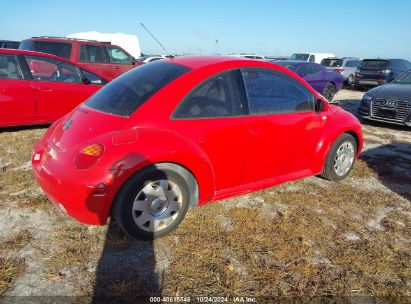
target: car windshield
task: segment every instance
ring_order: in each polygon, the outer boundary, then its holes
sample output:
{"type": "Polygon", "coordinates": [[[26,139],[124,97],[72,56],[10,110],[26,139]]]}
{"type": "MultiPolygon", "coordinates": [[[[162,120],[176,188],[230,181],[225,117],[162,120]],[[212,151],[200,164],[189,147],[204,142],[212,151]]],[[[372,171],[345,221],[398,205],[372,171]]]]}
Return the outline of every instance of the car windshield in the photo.
{"type": "Polygon", "coordinates": [[[157,61],[152,63],[143,65],[133,69],[125,74],[115,79],[88,99],[85,105],[89,107],[105,113],[123,116],[129,116],[140,106],[163,87],[180,76],[190,71],[190,69],[180,65],[162,61],[157,61]]]}
{"type": "Polygon", "coordinates": [[[394,83],[401,84],[411,84],[411,71],[409,71],[402,74],[396,79],[392,82],[394,83]]]}
{"type": "Polygon", "coordinates": [[[321,63],[321,65],[328,67],[341,67],[343,63],[343,60],[341,59],[323,59],[321,63]]]}
{"type": "Polygon", "coordinates": [[[46,53],[61,57],[66,59],[70,59],[71,53],[71,44],[69,43],[60,42],[38,41],[28,40],[24,40],[20,46],[20,49],[27,50],[35,51],[39,52],[46,53]]]}
{"type": "Polygon", "coordinates": [[[389,62],[386,60],[363,60],[361,65],[361,69],[370,69],[379,70],[386,69],[388,65],[389,62]]]}
{"type": "Polygon", "coordinates": [[[310,55],[308,54],[294,54],[289,58],[292,60],[296,60],[307,61],[310,55]]]}

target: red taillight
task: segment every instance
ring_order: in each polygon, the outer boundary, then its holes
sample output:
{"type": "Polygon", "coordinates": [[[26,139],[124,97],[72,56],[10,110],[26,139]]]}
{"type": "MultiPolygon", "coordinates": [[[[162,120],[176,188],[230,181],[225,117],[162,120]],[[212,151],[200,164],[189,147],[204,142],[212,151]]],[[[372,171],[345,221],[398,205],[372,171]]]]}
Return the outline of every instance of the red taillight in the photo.
{"type": "Polygon", "coordinates": [[[91,144],[82,148],[76,155],[73,162],[76,168],[81,169],[85,169],[89,168],[97,163],[97,162],[101,157],[104,151],[104,149],[103,145],[99,144],[91,144]]]}
{"type": "Polygon", "coordinates": [[[344,72],[344,69],[342,68],[337,68],[339,69],[334,69],[335,72],[339,72],[340,73],[344,72]]]}

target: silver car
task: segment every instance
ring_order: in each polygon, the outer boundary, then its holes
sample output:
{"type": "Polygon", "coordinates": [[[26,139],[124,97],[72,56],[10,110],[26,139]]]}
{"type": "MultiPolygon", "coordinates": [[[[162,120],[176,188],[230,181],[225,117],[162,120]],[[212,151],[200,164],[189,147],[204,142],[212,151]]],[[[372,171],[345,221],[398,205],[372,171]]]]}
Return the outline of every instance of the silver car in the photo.
{"type": "Polygon", "coordinates": [[[349,85],[352,85],[354,82],[355,73],[356,73],[358,68],[361,64],[362,60],[358,58],[352,57],[345,57],[341,58],[327,58],[322,60],[320,64],[330,70],[341,73],[341,75],[345,78],[345,82],[349,85]]]}

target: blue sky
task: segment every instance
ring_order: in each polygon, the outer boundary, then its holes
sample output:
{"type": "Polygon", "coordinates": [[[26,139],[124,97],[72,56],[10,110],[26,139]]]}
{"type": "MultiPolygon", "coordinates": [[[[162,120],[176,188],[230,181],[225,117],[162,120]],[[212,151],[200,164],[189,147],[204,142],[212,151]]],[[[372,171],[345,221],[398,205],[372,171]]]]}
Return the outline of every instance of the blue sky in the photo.
{"type": "Polygon", "coordinates": [[[139,24],[143,22],[157,37],[171,53],[187,53],[206,54],[215,53],[218,39],[217,50],[220,53],[243,52],[253,52],[265,55],[289,55],[294,52],[311,51],[334,53],[338,56],[381,57],[403,58],[411,60],[411,41],[410,37],[411,21],[411,1],[352,0],[338,1],[315,0],[307,1],[244,0],[162,1],[151,0],[137,1],[128,0],[110,1],[85,0],[81,1],[16,0],[3,2],[1,6],[2,14],[0,21],[0,39],[13,39],[20,40],[31,36],[46,35],[63,36],[70,33],[96,30],[109,33],[120,32],[138,35],[143,53],[161,53],[161,49],[139,24]]]}

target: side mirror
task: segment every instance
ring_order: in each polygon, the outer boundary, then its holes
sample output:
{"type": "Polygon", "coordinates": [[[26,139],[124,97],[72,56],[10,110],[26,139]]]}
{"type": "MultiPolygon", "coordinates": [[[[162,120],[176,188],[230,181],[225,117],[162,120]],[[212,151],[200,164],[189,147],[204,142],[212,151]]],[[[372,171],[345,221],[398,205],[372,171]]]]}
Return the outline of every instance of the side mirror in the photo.
{"type": "Polygon", "coordinates": [[[132,57],[131,62],[132,65],[135,65],[136,63],[136,58],[132,57]]]}
{"type": "Polygon", "coordinates": [[[323,99],[318,99],[316,102],[315,107],[315,109],[317,112],[321,112],[325,110],[325,103],[323,99]]]}
{"type": "Polygon", "coordinates": [[[83,76],[82,79],[82,83],[86,85],[90,84],[92,82],[85,76],[83,76]]]}

